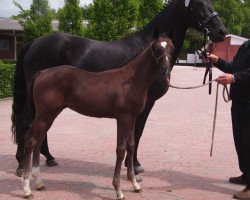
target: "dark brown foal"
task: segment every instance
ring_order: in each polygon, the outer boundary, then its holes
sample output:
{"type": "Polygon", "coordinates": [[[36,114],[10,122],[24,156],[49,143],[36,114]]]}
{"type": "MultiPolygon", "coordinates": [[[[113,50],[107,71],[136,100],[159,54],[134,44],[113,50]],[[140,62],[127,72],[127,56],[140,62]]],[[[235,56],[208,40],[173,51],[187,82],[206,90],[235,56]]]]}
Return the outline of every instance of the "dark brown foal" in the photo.
{"type": "Polygon", "coordinates": [[[27,134],[25,145],[25,156],[24,171],[22,179],[23,187],[26,198],[33,198],[30,188],[30,181],[29,179],[31,155],[33,151],[32,175],[35,180],[37,189],[43,190],[44,186],[39,176],[40,172],[39,167],[40,146],[47,132],[55,119],[63,109],[67,107],[81,114],[94,117],[116,118],[117,122],[117,147],[116,151],[117,157],[113,181],[113,185],[116,191],[117,199],[125,199],[121,190],[120,183],[120,174],[122,162],[124,158],[127,149],[128,160],[127,177],[131,182],[136,192],[140,192],[141,188],[135,178],[133,166],[134,142],[134,131],[136,118],[144,108],[147,98],[148,90],[157,73],[166,73],[166,79],[169,80],[171,68],[171,58],[173,47],[170,38],[163,36],[159,36],[151,45],[121,68],[99,73],[93,73],[85,71],[67,65],[47,69],[40,72],[35,79],[33,87],[29,92],[33,92],[33,101],[35,105],[36,113],[35,118],[27,134]]]}

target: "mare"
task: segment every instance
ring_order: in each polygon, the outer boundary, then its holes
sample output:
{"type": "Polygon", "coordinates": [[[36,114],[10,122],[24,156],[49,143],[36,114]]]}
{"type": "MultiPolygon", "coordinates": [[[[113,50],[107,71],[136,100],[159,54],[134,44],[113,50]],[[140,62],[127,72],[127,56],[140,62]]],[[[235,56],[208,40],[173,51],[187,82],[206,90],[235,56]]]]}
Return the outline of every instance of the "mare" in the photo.
{"type": "MultiPolygon", "coordinates": [[[[40,148],[46,134],[55,119],[63,109],[67,107],[81,114],[93,117],[100,117],[113,118],[117,120],[117,143],[116,152],[117,156],[113,181],[113,185],[116,191],[117,199],[124,199],[120,184],[120,175],[122,162],[127,151],[128,162],[127,171],[127,176],[134,188],[135,192],[140,192],[141,188],[135,178],[133,163],[134,143],[134,130],[137,116],[142,112],[146,104],[148,90],[153,81],[158,73],[164,73],[169,80],[171,68],[171,56],[173,49],[173,45],[170,39],[165,36],[159,36],[152,44],[121,68],[98,73],[89,72],[67,65],[62,65],[57,67],[46,69],[38,73],[34,78],[34,82],[28,90],[30,94],[30,104],[34,104],[36,113],[31,126],[26,136],[25,145],[24,170],[22,180],[25,198],[29,199],[33,198],[29,185],[31,155],[33,152],[32,175],[35,180],[37,189],[41,191],[45,189],[40,176],[39,162],[40,158],[40,148]]],[[[33,119],[33,108],[26,107],[27,114],[33,119]]]]}
{"type": "MultiPolygon", "coordinates": [[[[152,21],[141,30],[135,33],[116,41],[98,41],[63,33],[56,33],[46,36],[40,37],[32,42],[24,46],[18,57],[17,62],[14,80],[14,84],[12,116],[12,132],[18,147],[16,156],[19,163],[19,167],[22,167],[22,156],[24,151],[23,136],[28,128],[30,123],[23,123],[23,118],[25,117],[24,108],[28,98],[27,93],[27,88],[31,83],[32,78],[38,71],[60,65],[69,65],[92,72],[99,72],[116,68],[121,66],[150,44],[154,39],[154,33],[157,28],[162,33],[172,33],[173,37],[173,44],[175,48],[172,59],[172,68],[176,60],[181,49],[185,36],[186,30],[191,27],[201,32],[204,28],[208,29],[210,39],[215,42],[222,41],[226,34],[226,30],[218,15],[213,9],[211,0],[172,0],[152,21]]],[[[149,114],[157,99],[161,97],[167,92],[168,88],[163,74],[157,74],[149,89],[146,105],[143,111],[136,119],[135,130],[135,146],[134,163],[137,169],[140,164],[137,158],[137,152],[139,141],[149,114]]],[[[41,146],[48,150],[43,153],[48,158],[49,154],[48,145],[45,143],[41,146]]]]}

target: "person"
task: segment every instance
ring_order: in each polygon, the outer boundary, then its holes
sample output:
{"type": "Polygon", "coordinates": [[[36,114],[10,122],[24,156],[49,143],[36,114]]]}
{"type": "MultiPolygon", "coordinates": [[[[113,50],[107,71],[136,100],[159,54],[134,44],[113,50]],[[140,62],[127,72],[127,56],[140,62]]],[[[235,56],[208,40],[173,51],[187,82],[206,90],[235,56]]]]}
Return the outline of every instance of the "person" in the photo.
{"type": "MultiPolygon", "coordinates": [[[[16,175],[20,177],[21,177],[23,173],[23,169],[24,153],[24,145],[23,141],[19,140],[17,148],[16,157],[16,158],[18,162],[18,166],[16,170],[16,175]]],[[[50,167],[53,167],[58,165],[58,163],[55,159],[50,153],[49,150],[48,145],[47,134],[42,144],[40,153],[43,154],[46,158],[46,165],[50,167]]]]}
{"type": "Polygon", "coordinates": [[[250,39],[242,44],[234,58],[232,62],[228,62],[213,54],[208,54],[208,59],[219,69],[225,73],[218,77],[217,81],[219,84],[226,85],[230,84],[230,97],[232,101],[231,111],[231,115],[233,131],[234,141],[236,150],[238,157],[239,168],[243,175],[236,177],[230,177],[229,182],[236,184],[246,185],[245,189],[241,191],[234,194],[234,198],[239,199],[250,200],[250,39]]]}

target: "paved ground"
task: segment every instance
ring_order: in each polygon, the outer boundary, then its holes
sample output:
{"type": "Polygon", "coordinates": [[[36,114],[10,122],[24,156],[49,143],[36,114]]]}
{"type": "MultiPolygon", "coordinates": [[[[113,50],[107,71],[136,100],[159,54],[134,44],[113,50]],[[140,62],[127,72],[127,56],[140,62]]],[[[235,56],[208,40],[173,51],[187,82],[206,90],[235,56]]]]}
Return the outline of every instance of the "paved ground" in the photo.
{"type": "MultiPolygon", "coordinates": [[[[126,199],[135,200],[218,200],[231,199],[234,192],[242,189],[242,186],[233,185],[228,183],[229,176],[239,175],[236,155],[233,143],[230,118],[230,103],[226,104],[222,99],[220,92],[213,158],[209,156],[215,97],[215,83],[213,89],[213,94],[209,96],[207,87],[194,90],[182,90],[170,89],[168,93],[157,102],[151,113],[141,141],[139,157],[146,171],[143,175],[143,181],[141,185],[143,192],[138,194],[132,192],[132,187],[126,179],[126,171],[124,165],[122,169],[122,186],[126,199]]],[[[115,199],[115,193],[112,186],[112,181],[115,159],[116,127],[115,120],[90,118],[83,116],[66,109],[56,120],[49,132],[49,144],[51,152],[58,159],[60,166],[52,168],[45,167],[45,157],[41,157],[41,171],[47,191],[40,192],[34,191],[34,184],[32,180],[32,189],[37,200],[81,200],[108,200],[115,199]]],[[[14,200],[23,198],[20,179],[14,175],[17,164],[15,157],[16,146],[11,142],[10,121],[12,100],[2,100],[0,104],[0,200],[14,200]]],[[[172,84],[184,86],[190,86],[200,84],[203,78],[204,69],[199,68],[175,66],[172,75],[172,84]]],[[[214,69],[214,77],[221,73],[214,69]]]]}

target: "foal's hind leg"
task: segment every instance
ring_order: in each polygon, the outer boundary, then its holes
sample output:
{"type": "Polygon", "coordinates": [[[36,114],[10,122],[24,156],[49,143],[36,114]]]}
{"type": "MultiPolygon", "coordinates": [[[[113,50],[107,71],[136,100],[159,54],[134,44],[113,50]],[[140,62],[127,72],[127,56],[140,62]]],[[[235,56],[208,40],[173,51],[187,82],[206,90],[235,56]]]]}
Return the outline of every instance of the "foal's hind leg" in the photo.
{"type": "Polygon", "coordinates": [[[38,140],[37,144],[34,149],[33,154],[32,172],[32,177],[34,178],[36,185],[36,189],[39,191],[45,190],[44,184],[42,182],[40,178],[40,151],[43,140],[44,142],[44,137],[40,136],[38,140]]]}
{"type": "Polygon", "coordinates": [[[26,199],[33,199],[33,195],[30,188],[30,169],[31,155],[34,149],[34,148],[37,144],[37,137],[36,139],[34,135],[36,128],[37,125],[35,120],[33,123],[33,124],[27,133],[25,137],[24,148],[24,170],[22,178],[22,183],[25,196],[26,199]]]}
{"type": "Polygon", "coordinates": [[[25,198],[30,199],[34,198],[30,189],[30,167],[31,155],[32,151],[34,153],[33,158],[34,163],[33,164],[32,176],[33,176],[35,180],[37,185],[37,189],[43,189],[44,187],[42,182],[39,177],[40,173],[39,165],[40,155],[40,146],[48,129],[49,129],[52,123],[52,120],[51,122],[47,122],[36,117],[27,135],[27,138],[25,144],[25,151],[24,162],[25,160],[24,167],[24,171],[22,179],[23,187],[25,195],[25,198]]]}

